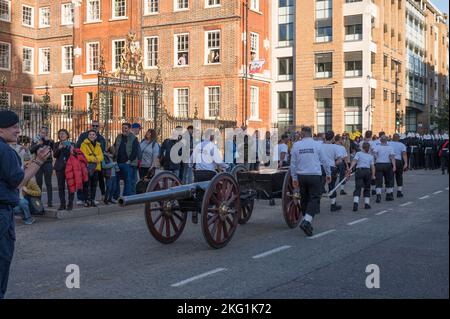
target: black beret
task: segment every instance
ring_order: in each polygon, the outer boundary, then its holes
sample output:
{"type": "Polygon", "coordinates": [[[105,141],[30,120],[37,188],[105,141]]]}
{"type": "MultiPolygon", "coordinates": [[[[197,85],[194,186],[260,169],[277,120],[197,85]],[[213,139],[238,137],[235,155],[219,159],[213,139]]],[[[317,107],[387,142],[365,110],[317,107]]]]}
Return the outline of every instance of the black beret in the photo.
{"type": "Polygon", "coordinates": [[[11,111],[6,110],[4,111],[0,111],[0,128],[8,128],[13,126],[18,123],[19,123],[19,118],[17,114],[11,111]]]}

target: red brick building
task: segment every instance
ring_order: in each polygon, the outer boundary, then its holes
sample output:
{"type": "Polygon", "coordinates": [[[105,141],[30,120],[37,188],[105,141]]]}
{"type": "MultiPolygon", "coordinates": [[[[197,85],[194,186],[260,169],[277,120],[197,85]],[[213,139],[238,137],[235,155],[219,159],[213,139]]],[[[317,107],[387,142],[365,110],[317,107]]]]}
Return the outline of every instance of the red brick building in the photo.
{"type": "Polygon", "coordinates": [[[127,36],[131,32],[135,33],[136,46],[142,48],[144,72],[152,79],[156,78],[159,69],[162,75],[163,87],[163,103],[170,114],[182,117],[216,118],[226,120],[235,120],[239,124],[246,123],[253,127],[269,127],[270,119],[269,105],[270,97],[270,0],[104,0],[68,1],[33,0],[16,1],[0,0],[0,49],[10,53],[10,59],[0,64],[0,73],[6,77],[9,103],[15,105],[39,100],[44,93],[47,82],[52,103],[58,104],[63,108],[87,111],[97,93],[97,76],[100,65],[100,56],[104,58],[106,71],[113,72],[120,66],[120,58],[127,36]],[[252,60],[253,72],[249,71],[252,60]]]}

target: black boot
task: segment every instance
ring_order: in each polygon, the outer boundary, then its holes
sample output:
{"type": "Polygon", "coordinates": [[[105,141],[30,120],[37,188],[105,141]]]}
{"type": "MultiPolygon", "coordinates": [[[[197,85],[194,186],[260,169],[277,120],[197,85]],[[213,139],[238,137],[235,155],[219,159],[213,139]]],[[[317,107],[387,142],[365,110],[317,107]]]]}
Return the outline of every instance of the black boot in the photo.
{"type": "Polygon", "coordinates": [[[330,210],[331,211],[333,212],[341,210],[342,206],[336,204],[332,204],[330,210]]]}
{"type": "Polygon", "coordinates": [[[372,190],[372,194],[373,196],[376,195],[376,190],[372,190]]]}
{"type": "Polygon", "coordinates": [[[73,210],[73,202],[69,202],[68,206],[67,207],[67,211],[69,211],[73,210]]]}
{"type": "Polygon", "coordinates": [[[393,193],[387,193],[386,196],[386,201],[393,201],[394,199],[393,193]]]}
{"type": "Polygon", "coordinates": [[[397,198],[402,198],[404,196],[402,192],[403,191],[397,191],[397,198]]]}
{"type": "Polygon", "coordinates": [[[90,207],[97,207],[97,205],[96,205],[94,200],[91,200],[90,203],[90,207]]]}
{"type": "Polygon", "coordinates": [[[300,227],[308,237],[314,236],[313,235],[313,229],[311,223],[305,220],[303,220],[300,225],[300,227]]]}
{"type": "Polygon", "coordinates": [[[381,194],[377,194],[376,199],[376,203],[380,203],[381,201],[381,194]]]}
{"type": "Polygon", "coordinates": [[[353,210],[354,212],[358,211],[358,203],[354,203],[353,206],[353,210]]]}
{"type": "Polygon", "coordinates": [[[363,208],[367,209],[371,209],[371,206],[369,204],[365,204],[365,207],[363,208]]]}
{"type": "Polygon", "coordinates": [[[58,211],[62,211],[66,209],[66,205],[65,204],[61,204],[58,209],[58,211]]]}

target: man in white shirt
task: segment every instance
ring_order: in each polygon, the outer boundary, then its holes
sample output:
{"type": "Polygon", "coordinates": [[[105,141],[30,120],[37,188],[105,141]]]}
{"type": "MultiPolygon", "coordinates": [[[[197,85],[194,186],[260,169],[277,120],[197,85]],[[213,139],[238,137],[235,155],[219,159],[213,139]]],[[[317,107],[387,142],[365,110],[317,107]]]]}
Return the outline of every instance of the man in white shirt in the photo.
{"type": "Polygon", "coordinates": [[[210,180],[216,175],[216,168],[222,171],[224,171],[228,168],[228,164],[224,163],[221,152],[218,148],[214,143],[214,134],[210,134],[206,134],[206,138],[209,135],[209,139],[206,139],[195,147],[192,156],[192,161],[195,166],[194,176],[195,182],[210,180]]]}
{"type": "Polygon", "coordinates": [[[397,197],[400,198],[404,196],[402,191],[403,183],[403,172],[406,171],[408,166],[407,161],[407,150],[406,145],[400,142],[400,137],[397,133],[393,135],[393,141],[388,143],[393,149],[395,153],[395,157],[396,165],[397,169],[395,173],[395,179],[397,186],[397,197]]]}
{"type": "Polygon", "coordinates": [[[385,183],[386,189],[386,201],[393,201],[394,199],[393,193],[394,181],[394,173],[396,170],[395,153],[392,147],[388,145],[387,140],[387,136],[383,135],[380,139],[380,144],[374,148],[373,153],[375,158],[376,174],[376,195],[377,197],[376,202],[379,203],[381,202],[381,192],[383,184],[383,178],[385,183]]]}
{"type": "Polygon", "coordinates": [[[289,165],[288,164],[288,157],[289,155],[288,150],[288,146],[287,144],[288,140],[288,136],[287,134],[283,134],[277,148],[278,148],[278,168],[289,165]]]}
{"type": "Polygon", "coordinates": [[[330,167],[328,162],[323,154],[320,144],[313,140],[311,128],[307,127],[302,127],[302,139],[294,144],[291,151],[291,158],[290,171],[293,182],[294,191],[300,193],[301,203],[301,209],[304,217],[300,224],[300,227],[308,237],[313,235],[312,221],[315,215],[320,212],[320,201],[323,187],[322,182],[322,173],[321,164],[325,171],[327,183],[331,182],[331,174],[330,167]]]}
{"type": "MultiPolygon", "coordinates": [[[[335,144],[331,144],[334,138],[334,131],[328,131],[325,135],[325,141],[321,146],[322,152],[327,162],[330,167],[332,180],[328,185],[328,191],[334,190],[337,181],[338,173],[337,165],[341,162],[341,158],[337,147],[335,144]]],[[[337,195],[335,190],[330,196],[331,204],[330,210],[333,212],[341,210],[342,206],[336,204],[336,199],[337,195]]]]}
{"type": "MultiPolygon", "coordinates": [[[[340,135],[336,135],[335,138],[335,144],[337,148],[338,152],[339,155],[341,159],[341,163],[336,167],[338,167],[339,175],[339,182],[342,182],[342,180],[346,179],[346,173],[349,166],[350,162],[347,150],[343,144],[343,141],[340,135]]],[[[340,195],[348,195],[345,191],[345,186],[346,182],[345,181],[341,184],[340,189],[340,195]]]]}

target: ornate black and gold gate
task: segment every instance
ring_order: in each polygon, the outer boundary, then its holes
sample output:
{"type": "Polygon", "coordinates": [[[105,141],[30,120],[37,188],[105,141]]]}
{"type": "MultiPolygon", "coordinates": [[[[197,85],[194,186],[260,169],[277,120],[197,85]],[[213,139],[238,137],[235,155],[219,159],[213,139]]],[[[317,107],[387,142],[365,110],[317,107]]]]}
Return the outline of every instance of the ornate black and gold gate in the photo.
{"type": "Polygon", "coordinates": [[[115,72],[108,73],[105,68],[103,57],[100,58],[100,68],[98,78],[98,89],[97,96],[91,108],[92,117],[97,119],[101,122],[102,132],[109,141],[113,143],[115,138],[121,131],[122,123],[126,122],[131,123],[138,122],[143,128],[143,132],[150,128],[155,128],[160,135],[162,129],[161,112],[162,106],[162,82],[160,76],[153,80],[149,79],[143,70],[142,63],[142,53],[140,48],[135,39],[135,34],[130,33],[127,37],[121,56],[120,65],[115,72]]]}

